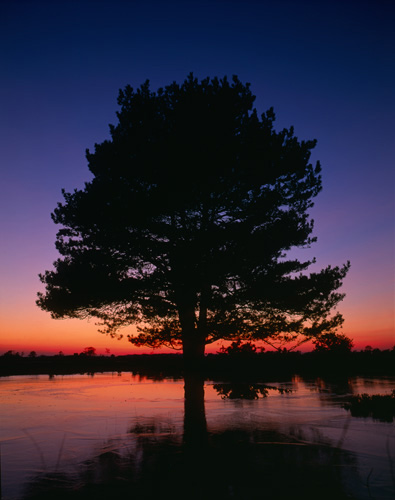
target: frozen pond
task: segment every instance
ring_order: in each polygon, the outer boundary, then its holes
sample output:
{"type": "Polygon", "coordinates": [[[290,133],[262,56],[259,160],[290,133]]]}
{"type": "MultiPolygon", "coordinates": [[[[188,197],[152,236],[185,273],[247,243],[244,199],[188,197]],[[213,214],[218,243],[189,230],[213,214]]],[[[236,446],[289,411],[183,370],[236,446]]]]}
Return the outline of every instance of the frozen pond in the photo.
{"type": "MultiPolygon", "coordinates": [[[[179,463],[184,434],[184,380],[152,380],[124,372],[89,375],[41,376],[15,376],[0,378],[1,421],[0,425],[2,500],[33,498],[32,487],[45,478],[48,489],[48,478],[62,479],[69,490],[86,489],[86,484],[105,484],[114,489],[125,472],[125,462],[136,478],[138,469],[141,477],[151,474],[150,466],[155,473],[152,481],[165,481],[164,464],[179,463]],[[109,469],[120,468],[108,479],[109,469]],[[172,458],[166,459],[166,453],[172,453],[172,458]]],[[[341,482],[346,498],[369,499],[394,499],[395,455],[395,422],[382,422],[367,418],[352,417],[342,406],[353,393],[388,394],[395,388],[394,378],[351,378],[338,383],[328,383],[321,379],[307,380],[295,377],[287,382],[272,382],[257,386],[259,399],[228,398],[233,388],[206,380],[204,385],[206,428],[211,452],[225,459],[237,450],[236,461],[245,453],[236,471],[254,456],[249,466],[263,471],[278,471],[277,482],[281,477],[281,485],[270,484],[274,472],[269,473],[261,486],[262,498],[284,498],[274,494],[277,490],[287,492],[287,481],[323,474],[341,473],[341,482]]],[[[235,478],[230,465],[219,464],[217,477],[229,498],[261,498],[257,495],[240,493],[242,483],[249,487],[247,478],[235,478]],[[229,471],[229,477],[219,478],[220,470],[229,471]]],[[[130,493],[130,498],[145,498],[141,489],[130,493]]],[[[177,477],[178,471],[172,469],[170,473],[177,477]]],[[[204,498],[203,494],[196,493],[195,498],[204,498]]],[[[251,491],[257,491],[258,485],[253,485],[251,491]]],[[[135,479],[129,484],[137,484],[135,479]]]]}

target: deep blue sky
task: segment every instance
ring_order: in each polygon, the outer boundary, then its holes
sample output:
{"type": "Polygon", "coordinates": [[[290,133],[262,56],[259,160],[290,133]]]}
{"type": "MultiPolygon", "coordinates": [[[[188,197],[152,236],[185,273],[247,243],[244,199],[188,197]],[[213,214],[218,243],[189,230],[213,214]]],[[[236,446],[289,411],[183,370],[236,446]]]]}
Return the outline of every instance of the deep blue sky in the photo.
{"type": "MultiPolygon", "coordinates": [[[[36,274],[50,267],[56,256],[54,244],[56,230],[49,215],[61,198],[60,190],[79,188],[89,179],[84,150],[108,138],[108,124],[116,122],[118,90],[128,84],[137,87],[148,78],[154,90],[175,80],[181,82],[191,70],[199,78],[237,74],[243,82],[250,82],[259,113],[273,106],[277,116],[277,129],[294,125],[298,138],[319,140],[312,159],[322,161],[324,188],[313,211],[319,241],[310,251],[320,266],[341,264],[350,258],[352,267],[344,287],[347,297],[339,308],[346,320],[343,330],[363,346],[369,344],[395,345],[394,322],[394,207],[395,29],[395,3],[389,0],[271,1],[152,2],[148,1],[3,1],[0,5],[1,96],[0,153],[1,182],[0,191],[1,259],[0,344],[10,348],[34,344],[33,332],[46,332],[45,343],[61,350],[66,331],[75,344],[82,334],[81,348],[95,341],[95,345],[105,342],[94,331],[96,327],[76,321],[56,322],[34,305],[35,294],[41,287],[36,274]]],[[[122,345],[108,339],[107,345],[114,350],[122,345]]]]}

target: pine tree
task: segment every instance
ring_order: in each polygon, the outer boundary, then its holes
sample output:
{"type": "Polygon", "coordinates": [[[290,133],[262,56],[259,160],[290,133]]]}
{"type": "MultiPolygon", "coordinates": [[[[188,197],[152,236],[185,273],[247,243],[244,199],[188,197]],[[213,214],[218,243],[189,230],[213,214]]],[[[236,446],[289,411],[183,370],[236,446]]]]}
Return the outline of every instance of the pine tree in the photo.
{"type": "Polygon", "coordinates": [[[316,141],[298,141],[292,128],[276,132],[273,125],[275,116],[272,108],[258,117],[249,84],[243,85],[237,77],[199,80],[190,75],[181,85],[176,83],[152,93],[148,81],[135,91],[128,85],[119,95],[118,125],[110,125],[111,139],[95,145],[94,153],[87,151],[87,160],[93,178],[83,189],[68,193],[63,190],[64,202],[59,204],[52,215],[53,221],[61,226],[57,234],[56,247],[60,254],[52,269],[39,276],[46,287],[45,293],[39,293],[37,304],[56,318],[97,318],[102,325],[102,331],[116,337],[121,327],[134,324],[138,333],[128,335],[134,345],[156,347],[164,345],[183,349],[184,357],[192,361],[203,356],[206,344],[221,339],[232,340],[301,341],[336,331],[343,321],[341,314],[331,312],[344,295],[338,292],[349,266],[328,267],[319,272],[306,272],[313,262],[287,257],[292,249],[310,246],[316,239],[312,237],[313,225],[308,212],[321,188],[320,164],[313,165],[308,161],[316,141]]]}

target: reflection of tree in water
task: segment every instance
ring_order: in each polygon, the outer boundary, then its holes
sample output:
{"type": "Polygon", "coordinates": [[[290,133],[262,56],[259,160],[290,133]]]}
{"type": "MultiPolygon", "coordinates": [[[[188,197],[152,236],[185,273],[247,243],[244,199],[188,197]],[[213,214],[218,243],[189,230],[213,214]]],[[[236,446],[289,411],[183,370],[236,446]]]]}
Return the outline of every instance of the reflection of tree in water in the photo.
{"type": "Polygon", "coordinates": [[[346,376],[342,377],[340,376],[336,378],[323,378],[319,377],[315,378],[314,383],[314,390],[320,393],[325,394],[334,394],[340,396],[351,394],[355,391],[356,382],[353,378],[346,376]]]}
{"type": "Polygon", "coordinates": [[[275,430],[267,431],[257,428],[226,427],[211,434],[207,428],[204,409],[203,379],[191,376],[185,380],[185,409],[183,434],[169,421],[141,419],[132,425],[127,436],[109,443],[89,460],[81,463],[73,475],[47,474],[38,478],[30,484],[24,500],[43,499],[99,499],[115,498],[152,499],[169,497],[182,500],[188,499],[286,499],[295,498],[328,500],[351,498],[343,489],[343,474],[349,479],[355,472],[353,458],[347,453],[319,443],[306,444],[302,436],[295,437],[287,436],[275,430]]]}
{"type": "MultiPolygon", "coordinates": [[[[394,421],[395,415],[395,389],[389,394],[368,394],[364,393],[360,394],[355,392],[359,388],[358,379],[350,377],[334,379],[328,379],[316,378],[312,389],[318,392],[319,398],[326,405],[336,403],[340,403],[343,408],[351,413],[352,417],[372,418],[373,420],[390,423],[394,421]]],[[[372,387],[378,383],[373,380],[364,382],[372,387]]]]}
{"type": "Polygon", "coordinates": [[[354,498],[347,495],[342,486],[342,475],[345,471],[349,477],[352,470],[352,458],[344,452],[335,455],[330,447],[312,444],[308,446],[297,440],[276,432],[262,432],[258,430],[231,429],[208,435],[207,446],[201,447],[199,453],[194,453],[175,436],[158,436],[139,433],[136,447],[120,446],[117,450],[111,443],[90,460],[80,464],[78,473],[74,476],[49,474],[38,479],[24,499],[98,499],[117,498],[152,499],[169,497],[179,499],[253,499],[257,498],[276,499],[302,498],[307,499],[337,499],[354,498]]]}
{"type": "Polygon", "coordinates": [[[214,384],[213,387],[221,397],[223,399],[241,399],[254,400],[260,397],[264,398],[268,396],[270,391],[275,391],[284,394],[292,392],[292,390],[284,388],[248,382],[232,382],[228,383],[214,384]]]}
{"type": "Polygon", "coordinates": [[[383,422],[393,422],[395,415],[395,390],[393,390],[391,394],[383,394],[385,395],[378,394],[374,395],[360,394],[350,397],[348,402],[342,406],[346,409],[350,411],[352,416],[355,417],[371,418],[383,422]]]}

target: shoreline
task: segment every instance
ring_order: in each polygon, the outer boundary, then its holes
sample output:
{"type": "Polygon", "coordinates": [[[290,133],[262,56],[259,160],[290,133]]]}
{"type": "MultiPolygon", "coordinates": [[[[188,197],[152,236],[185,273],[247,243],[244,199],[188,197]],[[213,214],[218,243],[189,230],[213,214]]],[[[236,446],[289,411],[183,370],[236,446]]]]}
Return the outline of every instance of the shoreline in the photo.
{"type": "MultiPolygon", "coordinates": [[[[324,376],[329,377],[367,375],[395,375],[395,349],[380,351],[357,351],[339,354],[310,352],[306,353],[294,352],[266,352],[247,355],[207,354],[198,370],[202,377],[215,379],[224,378],[241,380],[246,379],[262,380],[275,376],[287,377],[297,374],[305,376],[324,376]]],[[[14,354],[0,356],[0,378],[15,375],[57,375],[108,372],[132,372],[150,378],[183,378],[185,369],[182,354],[140,354],[112,356],[97,355],[91,356],[85,354],[26,357],[14,354]]]]}

